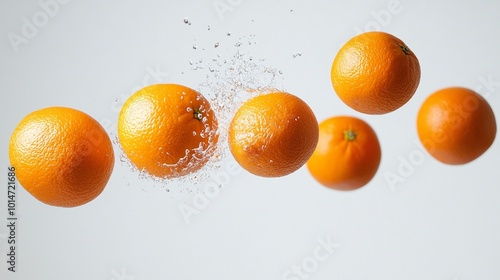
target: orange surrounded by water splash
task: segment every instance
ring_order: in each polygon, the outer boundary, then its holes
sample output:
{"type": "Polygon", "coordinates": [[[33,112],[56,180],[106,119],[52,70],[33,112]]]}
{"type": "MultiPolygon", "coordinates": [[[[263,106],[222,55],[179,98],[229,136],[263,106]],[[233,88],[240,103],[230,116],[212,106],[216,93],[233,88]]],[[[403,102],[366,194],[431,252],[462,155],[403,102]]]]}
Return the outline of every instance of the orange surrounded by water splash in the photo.
{"type": "Polygon", "coordinates": [[[200,93],[190,88],[175,84],[154,84],[146,87],[138,91],[128,98],[121,110],[118,122],[118,138],[125,154],[132,163],[140,170],[159,178],[172,178],[184,176],[198,170],[204,166],[215,152],[218,139],[218,124],[215,114],[206,98],[200,93]]]}

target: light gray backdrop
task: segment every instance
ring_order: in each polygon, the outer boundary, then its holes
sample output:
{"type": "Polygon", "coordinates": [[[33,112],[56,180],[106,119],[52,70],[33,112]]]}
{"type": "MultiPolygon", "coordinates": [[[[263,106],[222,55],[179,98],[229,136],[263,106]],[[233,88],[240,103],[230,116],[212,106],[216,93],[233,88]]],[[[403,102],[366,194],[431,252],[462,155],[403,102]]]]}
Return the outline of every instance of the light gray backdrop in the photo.
{"type": "Polygon", "coordinates": [[[0,5],[0,79],[1,117],[0,158],[5,186],[7,179],[9,137],[17,124],[30,111],[50,106],[69,106],[87,112],[103,124],[114,140],[119,109],[124,99],[143,85],[157,82],[180,83],[194,88],[207,80],[208,68],[192,69],[217,60],[230,59],[238,49],[244,52],[248,61],[280,70],[277,86],[300,97],[310,105],[320,121],[335,114],[361,117],[373,126],[380,139],[383,153],[381,165],[375,178],[364,188],[351,192],[340,192],[327,189],[316,183],[305,167],[286,177],[272,179],[256,177],[236,167],[231,156],[227,156],[212,176],[199,184],[178,182],[175,187],[141,178],[120,160],[120,148],[115,144],[117,162],[109,184],[100,197],[86,205],[72,209],[51,207],[38,202],[22,189],[17,190],[16,273],[8,271],[7,189],[0,192],[0,279],[92,279],[96,280],[217,279],[270,279],[411,280],[415,279],[458,280],[500,279],[500,182],[498,141],[478,160],[463,166],[449,166],[439,163],[423,151],[416,134],[415,119],[420,104],[432,91],[449,86],[464,86],[477,90],[489,101],[496,115],[500,117],[500,38],[498,34],[500,1],[422,1],[412,0],[348,1],[266,1],[262,0],[110,1],[55,0],[25,1],[1,0],[0,5]],[[332,61],[339,48],[351,37],[363,31],[375,29],[389,32],[404,40],[420,59],[422,71],[421,83],[413,99],[399,110],[381,117],[358,114],[340,102],[332,88],[329,75],[332,61]],[[219,183],[225,187],[217,191],[205,186],[219,183]]]}

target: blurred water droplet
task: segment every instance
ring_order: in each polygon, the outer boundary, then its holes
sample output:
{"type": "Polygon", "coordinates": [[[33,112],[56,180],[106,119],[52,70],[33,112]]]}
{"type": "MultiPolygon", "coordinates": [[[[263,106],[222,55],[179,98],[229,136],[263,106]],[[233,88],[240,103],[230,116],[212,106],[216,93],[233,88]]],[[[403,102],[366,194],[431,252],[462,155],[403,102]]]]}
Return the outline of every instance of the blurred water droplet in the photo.
{"type": "Polygon", "coordinates": [[[208,30],[211,30],[211,26],[209,24],[208,26],[208,30]]]}
{"type": "Polygon", "coordinates": [[[216,49],[219,45],[219,42],[216,42],[214,46],[216,49]]]}
{"type": "Polygon", "coordinates": [[[192,49],[193,47],[193,49],[197,49],[197,45],[193,45],[192,49]]]}
{"type": "Polygon", "coordinates": [[[303,55],[302,54],[301,52],[297,52],[293,54],[293,58],[299,57],[303,55]]]}
{"type": "Polygon", "coordinates": [[[193,136],[196,136],[197,135],[196,131],[193,131],[193,136]]]}
{"type": "Polygon", "coordinates": [[[114,102],[118,102],[118,100],[120,99],[116,98],[115,97],[114,102]]]}
{"type": "Polygon", "coordinates": [[[231,36],[231,33],[229,32],[225,35],[230,36],[231,36]]]}
{"type": "Polygon", "coordinates": [[[187,17],[183,19],[183,22],[186,24],[191,25],[191,23],[187,17]]]}

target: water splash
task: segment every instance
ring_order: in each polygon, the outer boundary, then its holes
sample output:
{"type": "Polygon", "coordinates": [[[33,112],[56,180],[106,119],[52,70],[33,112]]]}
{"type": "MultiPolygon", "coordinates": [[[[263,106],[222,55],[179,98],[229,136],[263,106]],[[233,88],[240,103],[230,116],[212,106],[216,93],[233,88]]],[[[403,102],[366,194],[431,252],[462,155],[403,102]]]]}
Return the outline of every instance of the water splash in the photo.
{"type": "MultiPolygon", "coordinates": [[[[224,160],[230,156],[227,140],[228,128],[233,116],[242,103],[251,98],[260,94],[275,91],[283,91],[283,79],[281,70],[265,65],[266,59],[254,57],[250,48],[256,45],[255,35],[237,37],[228,32],[223,42],[217,41],[214,46],[218,53],[209,58],[196,44],[192,47],[201,51],[193,52],[193,56],[188,61],[189,69],[184,73],[189,74],[203,74],[201,82],[196,88],[209,102],[211,106],[210,112],[215,114],[219,126],[215,129],[207,124],[206,111],[202,112],[201,120],[204,125],[202,130],[192,132],[192,136],[198,136],[208,140],[209,145],[201,145],[191,151],[191,158],[196,160],[189,160],[188,151],[176,164],[165,164],[164,168],[182,165],[191,168],[197,161],[210,155],[208,161],[198,170],[189,174],[182,176],[183,170],[178,170],[177,174],[173,174],[167,178],[160,178],[150,175],[144,170],[139,170],[130,162],[126,156],[120,156],[120,162],[129,166],[141,180],[145,180],[150,185],[157,185],[165,189],[171,194],[174,190],[179,193],[190,194],[203,190],[203,183],[208,181],[212,173],[220,168],[225,164],[224,160]],[[217,48],[220,43],[226,44],[229,48],[217,48]],[[219,137],[216,144],[212,141],[215,137],[219,137]]],[[[189,107],[185,111],[193,113],[193,108],[189,107]]],[[[196,42],[202,45],[204,42],[196,42]]],[[[207,108],[200,108],[201,111],[207,108]]]]}

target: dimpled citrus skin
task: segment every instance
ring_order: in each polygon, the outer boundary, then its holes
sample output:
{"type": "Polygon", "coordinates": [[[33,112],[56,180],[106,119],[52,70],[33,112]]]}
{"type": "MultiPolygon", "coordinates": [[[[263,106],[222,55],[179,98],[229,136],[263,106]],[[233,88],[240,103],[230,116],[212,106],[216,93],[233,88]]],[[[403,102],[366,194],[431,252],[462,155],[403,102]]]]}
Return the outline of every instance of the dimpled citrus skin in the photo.
{"type": "Polygon", "coordinates": [[[245,169],[253,174],[264,177],[278,177],[290,174],[297,170],[304,165],[316,146],[318,139],[318,125],[316,117],[308,105],[299,98],[291,94],[282,92],[275,92],[259,95],[249,100],[240,107],[231,121],[229,129],[229,142],[230,150],[237,162],[245,169]]]}
{"type": "Polygon", "coordinates": [[[409,101],[414,94],[419,84],[421,71],[418,59],[415,55],[399,38],[387,33],[374,31],[363,33],[352,38],[339,50],[333,62],[331,72],[331,79],[335,92],[344,103],[356,111],[368,114],[386,114],[399,108],[409,101]]]}
{"type": "Polygon", "coordinates": [[[102,192],[108,181],[114,167],[114,154],[111,141],[102,126],[95,120],[85,113],[74,109],[62,107],[50,107],[33,112],[26,116],[17,126],[10,139],[9,154],[11,164],[16,170],[16,175],[19,182],[27,191],[37,199],[49,205],[65,207],[73,207],[82,205],[94,199],[102,192]]]}
{"type": "Polygon", "coordinates": [[[338,190],[353,190],[362,187],[372,180],[378,169],[381,158],[381,148],[376,134],[369,124],[362,120],[354,117],[346,116],[337,116],[326,119],[319,124],[319,139],[317,147],[307,163],[308,170],[315,179],[326,187],[338,190]]]}
{"type": "Polygon", "coordinates": [[[492,109],[486,100],[480,95],[470,89],[459,87],[450,87],[439,90],[427,97],[421,106],[417,118],[417,129],[420,140],[428,152],[436,159],[444,163],[455,165],[464,164],[473,161],[484,153],[492,144],[496,136],[496,120],[492,109]]]}
{"type": "Polygon", "coordinates": [[[140,90],[127,99],[120,112],[118,123],[118,135],[121,146],[125,154],[138,169],[160,178],[171,178],[184,176],[200,169],[210,158],[214,153],[218,139],[217,122],[214,111],[212,111],[209,103],[202,94],[190,88],[175,84],[154,84],[140,90]]]}

